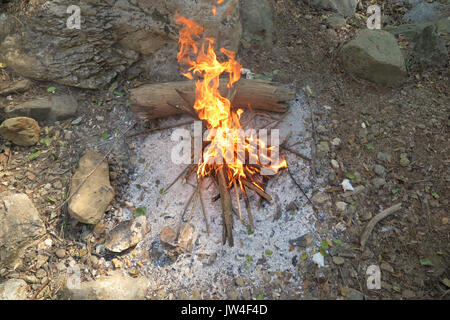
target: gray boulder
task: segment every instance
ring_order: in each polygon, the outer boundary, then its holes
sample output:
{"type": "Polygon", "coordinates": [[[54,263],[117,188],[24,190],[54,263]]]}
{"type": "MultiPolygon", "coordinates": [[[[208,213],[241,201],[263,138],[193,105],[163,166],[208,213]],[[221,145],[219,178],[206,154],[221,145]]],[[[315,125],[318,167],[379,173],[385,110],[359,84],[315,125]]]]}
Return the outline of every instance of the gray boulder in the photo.
{"type": "Polygon", "coordinates": [[[65,286],[62,290],[60,294],[61,299],[70,300],[144,300],[148,285],[148,280],[143,277],[133,278],[121,275],[120,273],[116,273],[110,276],[102,276],[97,280],[93,281],[83,282],[77,286],[65,286]]]}
{"type": "Polygon", "coordinates": [[[430,22],[446,17],[450,15],[450,6],[435,2],[430,3],[425,1],[422,1],[415,4],[412,9],[407,12],[403,17],[403,20],[408,23],[417,24],[428,22],[430,22]]]}
{"type": "Polygon", "coordinates": [[[13,265],[17,259],[21,256],[26,248],[34,243],[36,239],[45,234],[45,226],[36,209],[26,194],[17,194],[2,192],[0,196],[0,267],[13,265]]]}
{"type": "Polygon", "coordinates": [[[448,62],[448,51],[443,38],[439,37],[436,25],[429,25],[423,29],[421,33],[416,36],[414,40],[414,60],[418,67],[421,71],[426,70],[440,69],[445,67],[448,62]]]}
{"type": "Polygon", "coordinates": [[[11,105],[5,108],[5,112],[8,117],[13,117],[24,116],[32,118],[39,121],[49,120],[52,121],[60,121],[75,116],[78,105],[76,99],[69,95],[60,95],[34,99],[23,103],[19,105],[11,105]]]}
{"type": "Polygon", "coordinates": [[[273,36],[273,25],[272,10],[270,4],[268,0],[247,0],[242,2],[240,11],[244,37],[247,37],[253,39],[261,38],[263,40],[263,44],[267,46],[272,44],[273,36]]]}
{"type": "Polygon", "coordinates": [[[211,2],[188,0],[169,0],[165,1],[143,0],[124,0],[112,1],[82,0],[77,2],[81,15],[81,29],[67,29],[67,21],[70,16],[67,12],[67,8],[74,3],[70,0],[55,0],[37,4],[17,19],[8,14],[0,14],[0,59],[16,72],[28,78],[51,81],[66,85],[94,89],[102,87],[139,60],[142,70],[154,76],[162,76],[166,81],[179,77],[179,70],[176,56],[178,49],[178,28],[173,21],[175,12],[195,20],[207,30],[206,34],[217,39],[216,46],[236,51],[238,47],[241,31],[238,0],[226,0],[217,7],[217,15],[213,16],[211,12],[213,6],[211,2]]]}
{"type": "Polygon", "coordinates": [[[317,7],[332,11],[337,12],[346,17],[353,16],[355,12],[357,4],[358,4],[359,0],[311,0],[311,4],[317,7]]]}
{"type": "Polygon", "coordinates": [[[397,43],[397,41],[393,35],[385,31],[379,30],[362,30],[359,36],[355,39],[350,41],[342,48],[341,55],[344,67],[347,71],[357,76],[382,85],[393,86],[397,86],[402,84],[406,78],[407,74],[403,56],[397,43]]]}

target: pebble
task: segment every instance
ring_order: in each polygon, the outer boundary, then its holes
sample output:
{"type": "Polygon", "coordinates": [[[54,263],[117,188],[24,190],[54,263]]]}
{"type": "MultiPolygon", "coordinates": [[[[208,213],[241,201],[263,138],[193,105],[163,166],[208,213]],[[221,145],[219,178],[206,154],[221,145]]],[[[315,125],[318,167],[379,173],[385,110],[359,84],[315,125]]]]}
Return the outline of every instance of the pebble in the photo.
{"type": "Polygon", "coordinates": [[[372,183],[375,188],[379,188],[384,185],[386,184],[386,180],[383,178],[374,178],[373,180],[372,178],[372,183]]]}
{"type": "Polygon", "coordinates": [[[244,286],[244,282],[242,278],[243,277],[239,277],[235,279],[235,281],[236,285],[241,287],[244,286]]]}
{"type": "Polygon", "coordinates": [[[63,249],[57,249],[55,253],[56,255],[59,259],[63,259],[66,255],[66,251],[63,249]]]}
{"type": "Polygon", "coordinates": [[[332,259],[333,263],[337,265],[341,265],[345,263],[345,259],[341,257],[337,256],[334,256],[332,259]]]}
{"type": "Polygon", "coordinates": [[[408,166],[410,162],[407,157],[407,154],[406,153],[402,153],[400,156],[400,165],[404,167],[408,166]]]}
{"type": "Polygon", "coordinates": [[[391,162],[392,158],[392,156],[388,153],[383,152],[379,152],[377,155],[377,159],[384,162],[391,162]]]}
{"type": "Polygon", "coordinates": [[[376,164],[374,167],[374,171],[378,176],[383,177],[386,175],[386,170],[383,166],[376,164]]]}
{"type": "Polygon", "coordinates": [[[323,193],[321,194],[317,194],[313,197],[313,201],[315,204],[320,205],[324,203],[330,199],[330,196],[327,194],[323,193]]]}
{"type": "Polygon", "coordinates": [[[329,145],[327,141],[321,141],[318,146],[318,150],[325,152],[329,152],[330,148],[329,149],[329,145]]]}
{"type": "Polygon", "coordinates": [[[347,203],[340,201],[336,203],[336,206],[337,210],[342,211],[340,212],[344,212],[345,211],[347,207],[347,203]]]}
{"type": "Polygon", "coordinates": [[[338,162],[334,159],[331,160],[331,165],[334,169],[338,169],[339,167],[339,166],[338,162]]]}
{"type": "Polygon", "coordinates": [[[47,274],[45,270],[43,269],[39,269],[36,273],[36,277],[40,279],[41,279],[47,276],[47,274]]]}
{"type": "Polygon", "coordinates": [[[334,138],[331,142],[333,146],[339,146],[341,143],[341,139],[339,138],[334,138]]]}

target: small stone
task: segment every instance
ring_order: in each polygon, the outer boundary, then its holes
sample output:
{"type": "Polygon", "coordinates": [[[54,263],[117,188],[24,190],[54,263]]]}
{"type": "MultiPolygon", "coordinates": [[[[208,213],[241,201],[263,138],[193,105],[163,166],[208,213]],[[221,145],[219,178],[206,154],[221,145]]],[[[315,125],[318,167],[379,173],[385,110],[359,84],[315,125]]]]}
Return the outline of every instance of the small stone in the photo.
{"type": "Polygon", "coordinates": [[[379,152],[377,155],[377,159],[384,162],[391,162],[392,158],[392,156],[388,153],[383,152],[379,152]]]}
{"type": "Polygon", "coordinates": [[[407,154],[406,153],[402,153],[400,156],[400,165],[404,167],[408,166],[410,162],[407,157],[407,154]]]}
{"type": "Polygon", "coordinates": [[[263,281],[267,283],[269,283],[271,279],[271,276],[268,274],[264,274],[263,277],[263,281]]]}
{"type": "Polygon", "coordinates": [[[187,223],[182,226],[178,239],[178,246],[181,250],[186,251],[191,251],[195,233],[195,231],[192,225],[188,223],[187,223]]]}
{"type": "Polygon", "coordinates": [[[138,244],[144,237],[147,231],[147,221],[145,216],[139,216],[132,220],[125,221],[120,223],[113,229],[108,233],[105,243],[105,248],[111,251],[119,253],[128,249],[138,244]]]}
{"type": "Polygon", "coordinates": [[[374,167],[374,172],[379,176],[384,177],[386,174],[386,170],[383,166],[376,164],[374,167]]]}
{"type": "Polygon", "coordinates": [[[330,199],[330,196],[327,194],[325,193],[321,193],[323,194],[316,194],[313,198],[313,202],[318,205],[319,205],[323,204],[330,199]]]}
{"type": "Polygon", "coordinates": [[[244,280],[240,277],[239,277],[235,279],[235,282],[237,286],[243,287],[244,285],[244,280]]]}
{"type": "Polygon", "coordinates": [[[360,216],[360,218],[362,221],[366,221],[371,219],[372,217],[372,213],[369,211],[364,210],[360,216]]]}
{"type": "Polygon", "coordinates": [[[334,138],[331,142],[332,145],[335,146],[339,146],[341,143],[341,139],[337,138],[334,138]]]}
{"type": "Polygon", "coordinates": [[[57,249],[55,252],[56,256],[60,259],[62,259],[66,256],[66,252],[65,250],[60,248],[61,249],[57,249]]]}
{"type": "Polygon", "coordinates": [[[329,149],[329,145],[327,141],[321,141],[317,147],[319,148],[317,149],[323,152],[329,152],[330,148],[329,149]]]}
{"type": "Polygon", "coordinates": [[[175,231],[171,228],[167,226],[162,229],[160,236],[161,243],[164,245],[172,246],[172,247],[176,246],[176,241],[177,235],[175,231]]]}
{"type": "Polygon", "coordinates": [[[233,287],[227,292],[227,296],[229,300],[237,300],[239,297],[239,292],[237,288],[233,287]]]}
{"type": "Polygon", "coordinates": [[[41,279],[47,276],[47,274],[45,270],[43,269],[39,269],[36,273],[36,277],[39,279],[41,279]]]}
{"type": "Polygon", "coordinates": [[[383,178],[374,178],[373,180],[372,178],[372,183],[375,188],[379,188],[386,184],[386,180],[383,178]]]}
{"type": "Polygon", "coordinates": [[[332,259],[333,263],[337,265],[341,265],[345,263],[345,259],[341,257],[337,256],[334,256],[332,259]]]}
{"type": "Polygon", "coordinates": [[[359,291],[355,289],[346,287],[342,289],[343,293],[344,293],[348,300],[364,300],[364,295],[359,291]]]}
{"type": "Polygon", "coordinates": [[[406,299],[411,299],[416,297],[416,296],[415,292],[412,291],[408,289],[406,289],[402,291],[402,297],[406,299]]]}
{"type": "Polygon", "coordinates": [[[333,159],[331,161],[331,165],[334,169],[338,169],[339,167],[339,165],[337,161],[333,159]]]}
{"type": "Polygon", "coordinates": [[[58,271],[62,272],[66,270],[67,268],[65,264],[61,262],[60,262],[56,264],[56,267],[58,271]]]}
{"type": "Polygon", "coordinates": [[[111,260],[112,263],[115,269],[119,269],[123,267],[123,264],[119,259],[115,258],[111,260]]]}
{"type": "Polygon", "coordinates": [[[340,212],[344,212],[345,211],[347,207],[347,203],[340,201],[336,203],[336,206],[337,210],[342,211],[340,212]]]}
{"type": "Polygon", "coordinates": [[[391,272],[389,273],[394,273],[394,271],[393,267],[389,264],[385,262],[382,262],[380,266],[380,269],[386,271],[391,272]]]}
{"type": "Polygon", "coordinates": [[[10,141],[17,145],[26,147],[35,145],[39,140],[40,128],[37,122],[33,119],[25,117],[18,117],[16,118],[11,118],[4,121],[0,126],[0,133],[5,139],[10,141]]]}

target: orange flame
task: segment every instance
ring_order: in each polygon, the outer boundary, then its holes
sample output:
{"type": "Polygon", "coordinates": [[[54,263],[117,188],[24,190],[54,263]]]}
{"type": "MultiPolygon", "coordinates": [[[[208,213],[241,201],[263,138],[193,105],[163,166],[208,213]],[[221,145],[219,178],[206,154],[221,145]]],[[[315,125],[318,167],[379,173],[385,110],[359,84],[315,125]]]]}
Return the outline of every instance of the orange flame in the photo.
{"type": "MultiPolygon", "coordinates": [[[[199,177],[207,176],[222,166],[221,160],[225,160],[230,185],[235,178],[240,182],[240,178],[245,178],[247,173],[254,174],[257,169],[245,165],[246,153],[249,158],[262,167],[277,170],[286,166],[285,159],[278,163],[265,166],[261,164],[261,159],[269,163],[273,162],[269,154],[272,147],[266,147],[265,143],[254,137],[246,137],[242,134],[240,120],[243,110],[239,108],[235,113],[231,107],[231,101],[222,95],[219,90],[220,76],[224,73],[229,73],[229,80],[227,86],[229,90],[240,79],[242,66],[235,59],[235,53],[224,48],[219,50],[229,60],[222,62],[218,61],[215,51],[215,40],[204,36],[204,28],[198,25],[194,20],[188,19],[176,13],[175,18],[176,24],[181,25],[179,41],[180,49],[177,57],[181,66],[188,71],[182,74],[189,79],[196,79],[196,99],[193,107],[201,120],[205,120],[208,125],[208,129],[212,129],[207,138],[210,143],[203,153],[203,161],[198,166],[197,173],[199,177]],[[266,151],[266,156],[257,155],[258,148],[266,151]]],[[[224,0],[218,0],[216,4],[221,4],[224,0]]]]}

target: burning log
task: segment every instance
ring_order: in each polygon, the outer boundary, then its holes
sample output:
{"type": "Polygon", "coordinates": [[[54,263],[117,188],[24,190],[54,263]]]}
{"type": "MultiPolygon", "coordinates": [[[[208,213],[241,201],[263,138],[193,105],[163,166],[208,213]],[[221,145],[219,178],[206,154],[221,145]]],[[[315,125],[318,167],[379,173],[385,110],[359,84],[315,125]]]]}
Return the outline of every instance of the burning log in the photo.
{"type": "MultiPolygon", "coordinates": [[[[192,111],[193,101],[195,101],[195,82],[191,80],[164,83],[143,85],[137,88],[131,89],[130,95],[132,104],[131,108],[134,114],[137,119],[143,121],[184,113],[182,108],[173,106],[188,106],[192,111]]],[[[286,112],[288,108],[286,102],[293,100],[295,97],[295,91],[285,86],[261,80],[256,80],[242,79],[233,85],[235,89],[234,96],[231,102],[234,107],[242,107],[274,112],[282,113],[286,112]]],[[[222,81],[219,88],[220,93],[224,96],[227,96],[229,90],[226,85],[225,81],[222,81]]]]}

